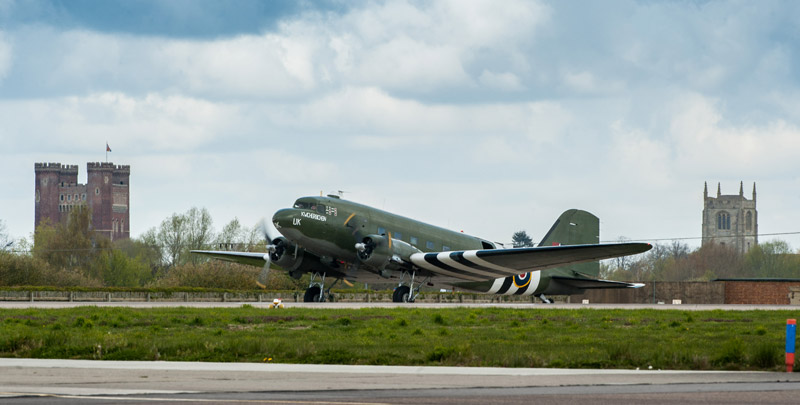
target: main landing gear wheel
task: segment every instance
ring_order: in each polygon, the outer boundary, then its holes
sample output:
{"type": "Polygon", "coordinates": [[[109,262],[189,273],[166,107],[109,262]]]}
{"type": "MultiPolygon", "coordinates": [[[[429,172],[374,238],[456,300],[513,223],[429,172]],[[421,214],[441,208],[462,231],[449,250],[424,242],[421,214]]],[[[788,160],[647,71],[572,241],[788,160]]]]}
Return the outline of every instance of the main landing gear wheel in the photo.
{"type": "Polygon", "coordinates": [[[319,286],[310,286],[306,291],[304,295],[304,302],[323,302],[322,295],[322,288],[319,286]]]}
{"type": "Polygon", "coordinates": [[[393,293],[393,302],[409,302],[410,292],[410,287],[404,285],[396,287],[393,293]]]}

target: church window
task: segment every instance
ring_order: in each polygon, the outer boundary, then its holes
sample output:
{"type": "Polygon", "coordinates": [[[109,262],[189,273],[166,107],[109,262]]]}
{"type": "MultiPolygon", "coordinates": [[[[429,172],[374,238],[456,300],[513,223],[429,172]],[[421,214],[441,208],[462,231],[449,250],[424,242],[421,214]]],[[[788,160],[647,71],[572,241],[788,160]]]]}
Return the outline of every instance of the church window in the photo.
{"type": "Polygon", "coordinates": [[[722,212],[717,215],[717,228],[723,230],[730,230],[731,223],[730,220],[730,215],[726,212],[722,212]]]}
{"type": "Polygon", "coordinates": [[[752,212],[750,211],[749,210],[746,214],[746,230],[748,231],[752,231],[752,212]]]}
{"type": "Polygon", "coordinates": [[[99,187],[96,187],[95,192],[96,195],[99,195],[100,194],[100,190],[99,187]]]}

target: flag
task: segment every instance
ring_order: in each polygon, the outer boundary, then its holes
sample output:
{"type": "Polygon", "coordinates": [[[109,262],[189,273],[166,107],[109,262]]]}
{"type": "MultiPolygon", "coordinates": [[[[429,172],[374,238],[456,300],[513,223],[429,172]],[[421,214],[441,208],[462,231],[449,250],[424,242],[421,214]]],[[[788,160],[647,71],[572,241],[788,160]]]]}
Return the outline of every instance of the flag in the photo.
{"type": "Polygon", "coordinates": [[[106,152],[110,152],[112,151],[107,142],[106,144],[106,152]]]}

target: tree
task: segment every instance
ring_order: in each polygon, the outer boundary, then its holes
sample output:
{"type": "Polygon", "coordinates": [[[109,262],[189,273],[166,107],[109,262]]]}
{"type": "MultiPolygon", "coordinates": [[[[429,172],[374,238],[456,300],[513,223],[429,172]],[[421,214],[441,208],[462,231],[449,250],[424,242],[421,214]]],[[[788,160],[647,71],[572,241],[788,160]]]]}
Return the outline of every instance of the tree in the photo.
{"type": "Polygon", "coordinates": [[[133,258],[129,257],[119,249],[113,249],[102,252],[91,265],[91,273],[98,279],[102,280],[105,286],[122,287],[136,287],[144,285],[151,277],[151,273],[150,269],[144,261],[139,258],[133,258]]]}
{"type": "Polygon", "coordinates": [[[737,252],[731,247],[714,243],[707,243],[690,255],[689,260],[687,280],[700,281],[706,281],[717,278],[725,278],[742,277],[744,268],[743,264],[742,255],[737,252]]]}
{"type": "Polygon", "coordinates": [[[199,262],[204,260],[195,255],[190,255],[189,250],[207,249],[214,239],[213,222],[209,213],[205,208],[200,209],[193,207],[184,214],[173,213],[170,217],[163,221],[157,231],[151,229],[145,234],[148,241],[154,238],[156,244],[161,247],[166,265],[173,266],[189,262],[199,262]]]}
{"type": "Polygon", "coordinates": [[[170,217],[162,221],[156,235],[158,245],[162,248],[165,261],[168,265],[173,266],[180,263],[186,244],[186,222],[185,217],[174,212],[170,217]]]}
{"type": "Polygon", "coordinates": [[[33,255],[47,262],[56,268],[81,269],[85,270],[101,251],[112,248],[109,239],[95,233],[91,228],[91,210],[85,205],[75,206],[69,213],[65,222],[53,225],[46,219],[35,229],[33,255]]]}
{"type": "MultiPolygon", "coordinates": [[[[193,206],[185,215],[186,220],[187,242],[187,246],[188,250],[207,249],[214,239],[213,221],[207,209],[205,208],[199,209],[193,206]]],[[[196,256],[189,256],[193,262],[198,262],[193,258],[199,258],[196,256]]]]}
{"type": "Polygon", "coordinates": [[[533,247],[534,245],[532,240],[527,234],[525,230],[521,230],[514,233],[512,237],[512,245],[514,248],[529,247],[533,247]]]}
{"type": "Polygon", "coordinates": [[[748,271],[748,277],[777,278],[797,278],[800,271],[800,259],[794,254],[786,241],[773,240],[768,242],[758,244],[750,249],[744,258],[744,266],[748,271]]]}
{"type": "Polygon", "coordinates": [[[143,279],[148,281],[156,277],[162,273],[164,269],[162,251],[156,242],[150,230],[141,237],[137,239],[121,239],[114,242],[114,248],[125,254],[128,258],[133,259],[145,266],[149,271],[149,276],[143,279]]]}
{"type": "Polygon", "coordinates": [[[225,250],[252,251],[262,244],[263,239],[259,234],[257,225],[251,228],[242,225],[237,217],[227,223],[217,237],[215,243],[218,249],[225,250]]]}
{"type": "Polygon", "coordinates": [[[689,245],[682,243],[678,240],[673,240],[669,248],[669,254],[672,258],[676,259],[680,259],[687,258],[690,252],[689,245]]]}
{"type": "Polygon", "coordinates": [[[13,241],[11,239],[7,232],[7,230],[3,220],[0,218],[0,251],[5,250],[11,247],[13,241]]]}

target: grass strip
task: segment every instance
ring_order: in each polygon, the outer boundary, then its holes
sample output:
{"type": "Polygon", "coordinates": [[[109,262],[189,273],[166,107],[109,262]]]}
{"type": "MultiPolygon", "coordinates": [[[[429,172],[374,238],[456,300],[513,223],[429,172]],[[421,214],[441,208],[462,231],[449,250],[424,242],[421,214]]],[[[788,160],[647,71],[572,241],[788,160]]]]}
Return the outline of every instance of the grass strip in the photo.
{"type": "Polygon", "coordinates": [[[292,308],[271,310],[244,305],[240,308],[157,308],[153,309],[86,307],[63,309],[0,309],[0,357],[129,360],[310,363],[327,364],[479,366],[494,367],[636,368],[714,370],[759,370],[778,371],[783,369],[785,319],[798,317],[793,311],[685,311],[675,310],[456,308],[437,309],[403,308],[327,309],[292,308]]]}

